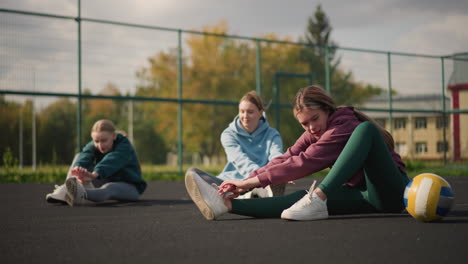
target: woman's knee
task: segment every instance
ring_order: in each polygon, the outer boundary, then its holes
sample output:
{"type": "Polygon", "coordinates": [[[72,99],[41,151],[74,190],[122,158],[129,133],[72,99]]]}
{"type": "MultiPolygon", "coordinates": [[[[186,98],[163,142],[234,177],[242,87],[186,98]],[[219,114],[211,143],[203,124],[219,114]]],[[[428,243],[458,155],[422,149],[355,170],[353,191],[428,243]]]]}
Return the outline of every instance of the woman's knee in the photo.
{"type": "Polygon", "coordinates": [[[369,121],[366,121],[361,123],[356,127],[355,131],[359,130],[372,131],[378,131],[377,127],[373,123],[369,121]]]}

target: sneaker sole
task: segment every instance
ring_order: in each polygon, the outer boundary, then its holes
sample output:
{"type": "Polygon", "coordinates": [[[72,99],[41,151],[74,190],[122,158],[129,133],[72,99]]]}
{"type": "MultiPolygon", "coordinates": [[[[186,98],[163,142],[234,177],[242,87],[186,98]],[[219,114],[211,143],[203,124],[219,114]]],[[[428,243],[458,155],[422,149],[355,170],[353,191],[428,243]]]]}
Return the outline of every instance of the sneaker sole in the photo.
{"type": "Polygon", "coordinates": [[[214,214],[212,210],[204,200],[199,190],[198,185],[194,177],[198,177],[193,175],[195,173],[189,172],[188,171],[185,177],[185,184],[187,191],[189,195],[204,217],[208,220],[213,220],[215,219],[214,214]]]}
{"type": "Polygon", "coordinates": [[[65,184],[66,184],[67,192],[65,198],[67,204],[72,207],[74,206],[74,197],[76,196],[77,190],[76,182],[76,178],[71,178],[67,180],[65,184]]]}
{"type": "Polygon", "coordinates": [[[328,212],[320,212],[320,213],[316,215],[313,217],[303,217],[305,218],[298,217],[294,218],[286,216],[281,215],[281,219],[296,221],[307,221],[320,220],[327,219],[328,217],[328,212]]]}
{"type": "Polygon", "coordinates": [[[58,199],[48,196],[47,198],[46,196],[46,201],[49,203],[61,203],[63,204],[67,202],[64,200],[58,199]]]}

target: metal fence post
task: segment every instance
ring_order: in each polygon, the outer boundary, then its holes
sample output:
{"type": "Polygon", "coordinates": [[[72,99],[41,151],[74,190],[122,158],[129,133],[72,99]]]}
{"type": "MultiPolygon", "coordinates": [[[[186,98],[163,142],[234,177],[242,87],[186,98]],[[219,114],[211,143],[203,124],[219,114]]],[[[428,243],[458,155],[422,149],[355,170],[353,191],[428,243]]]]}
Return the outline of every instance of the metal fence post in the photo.
{"type": "Polygon", "coordinates": [[[82,63],[81,58],[82,60],[81,47],[81,0],[78,0],[78,15],[76,19],[75,20],[78,24],[77,23],[78,29],[77,27],[78,33],[78,38],[77,42],[78,48],[78,87],[77,108],[77,152],[80,152],[82,148],[81,140],[82,128],[82,96],[81,98],[82,92],[82,63]]]}
{"type": "Polygon", "coordinates": [[[183,87],[182,76],[183,72],[182,65],[182,31],[178,29],[178,86],[178,113],[177,117],[178,123],[178,142],[177,146],[178,150],[178,169],[180,174],[184,173],[183,172],[183,143],[182,138],[183,134],[182,113],[182,85],[183,87]]]}
{"type": "Polygon", "coordinates": [[[392,74],[391,65],[391,54],[389,51],[387,54],[388,78],[388,93],[389,113],[389,132],[392,133],[393,131],[393,112],[392,93],[392,77],[391,72],[392,74]]]}
{"type": "Polygon", "coordinates": [[[256,40],[256,91],[259,96],[263,95],[262,94],[262,83],[261,64],[261,44],[259,40],[256,40]]]}
{"type": "Polygon", "coordinates": [[[444,57],[441,57],[441,81],[442,87],[441,85],[442,93],[442,104],[443,112],[442,116],[443,130],[443,149],[444,147],[443,156],[443,163],[445,167],[447,164],[447,147],[448,145],[446,131],[447,127],[446,122],[446,112],[445,91],[445,74],[444,57]]]}

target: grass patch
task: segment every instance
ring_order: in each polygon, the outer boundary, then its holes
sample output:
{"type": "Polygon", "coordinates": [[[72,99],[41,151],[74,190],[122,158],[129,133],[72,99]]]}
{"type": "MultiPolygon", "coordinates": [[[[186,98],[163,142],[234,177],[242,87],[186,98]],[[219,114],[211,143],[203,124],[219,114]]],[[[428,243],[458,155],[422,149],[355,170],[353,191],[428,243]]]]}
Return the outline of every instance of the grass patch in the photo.
{"type": "MultiPolygon", "coordinates": [[[[40,166],[35,170],[29,167],[21,169],[14,167],[0,167],[0,183],[26,183],[30,182],[39,183],[62,183],[66,176],[69,166],[57,166],[47,165],[45,166],[40,166]]],[[[452,164],[444,166],[438,163],[407,162],[408,177],[413,177],[422,173],[434,173],[443,177],[464,176],[468,176],[468,165],[452,164]]],[[[182,181],[184,178],[184,173],[180,173],[177,167],[172,166],[154,165],[143,165],[142,170],[143,178],[147,181],[163,180],[168,181],[182,181]]],[[[222,170],[223,166],[211,167],[206,167],[200,166],[199,168],[213,175],[218,175],[222,170]]],[[[326,169],[311,176],[312,177],[325,177],[330,169],[326,169]]],[[[191,166],[183,166],[183,172],[184,172],[191,166]]]]}
{"type": "MultiPolygon", "coordinates": [[[[37,183],[63,183],[66,177],[69,167],[68,165],[61,165],[55,166],[48,165],[44,166],[38,166],[35,171],[30,167],[26,167],[21,169],[9,167],[0,167],[0,183],[28,183],[32,182],[37,183]]],[[[182,181],[184,178],[184,173],[179,173],[178,168],[179,167],[158,165],[142,165],[142,175],[145,181],[163,180],[172,181],[182,181]]],[[[212,174],[217,175],[222,171],[223,167],[205,167],[201,166],[199,168],[212,174]]],[[[183,172],[184,172],[191,166],[183,166],[183,172]]]]}

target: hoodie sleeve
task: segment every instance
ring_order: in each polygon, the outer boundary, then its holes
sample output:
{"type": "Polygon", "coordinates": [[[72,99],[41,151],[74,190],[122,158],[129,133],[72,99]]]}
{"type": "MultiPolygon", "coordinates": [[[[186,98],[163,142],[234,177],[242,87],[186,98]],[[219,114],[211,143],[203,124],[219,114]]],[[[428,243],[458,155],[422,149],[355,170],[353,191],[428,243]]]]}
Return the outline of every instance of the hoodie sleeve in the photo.
{"type": "Polygon", "coordinates": [[[221,136],[221,142],[223,146],[227,156],[228,161],[234,166],[239,173],[245,177],[249,176],[249,173],[261,167],[251,160],[242,148],[240,143],[239,143],[237,138],[233,134],[228,131],[224,131],[221,136]]]}
{"type": "Polygon", "coordinates": [[[283,153],[283,146],[281,137],[279,133],[275,130],[271,139],[271,144],[268,152],[269,152],[268,162],[269,161],[270,161],[277,157],[282,155],[283,153]]]}
{"type": "MultiPolygon", "coordinates": [[[[328,167],[332,166],[340,154],[351,134],[354,128],[350,127],[343,129],[338,129],[332,128],[326,131],[318,141],[314,142],[307,142],[307,136],[303,134],[301,142],[298,142],[286,152],[289,154],[282,162],[273,164],[257,175],[263,187],[270,184],[283,183],[305,177],[328,167]],[[300,151],[304,146],[308,146],[304,151],[300,151]],[[299,146],[296,148],[296,144],[299,146]]],[[[346,127],[345,124],[342,128],[346,127]]]]}
{"type": "Polygon", "coordinates": [[[124,167],[130,162],[131,162],[134,155],[134,150],[130,142],[127,138],[123,137],[119,142],[114,142],[115,146],[113,151],[106,154],[102,160],[95,166],[94,170],[98,173],[100,177],[105,178],[110,176],[114,174],[119,170],[124,167]]]}
{"type": "Polygon", "coordinates": [[[93,164],[96,157],[96,149],[95,149],[93,141],[92,141],[87,144],[79,154],[77,159],[73,165],[73,167],[77,166],[85,168],[89,168],[93,164]]]}
{"type": "Polygon", "coordinates": [[[282,163],[288,159],[293,156],[300,155],[298,154],[306,150],[308,146],[316,141],[316,140],[312,138],[309,134],[305,133],[303,133],[300,138],[296,141],[294,145],[288,148],[288,149],[285,153],[270,160],[270,162],[261,168],[258,169],[252,172],[249,176],[249,178],[255,177],[263,173],[269,168],[282,163]]]}

